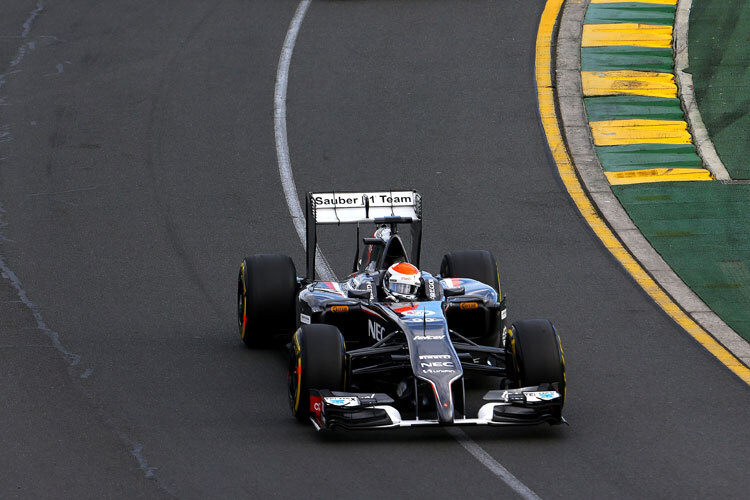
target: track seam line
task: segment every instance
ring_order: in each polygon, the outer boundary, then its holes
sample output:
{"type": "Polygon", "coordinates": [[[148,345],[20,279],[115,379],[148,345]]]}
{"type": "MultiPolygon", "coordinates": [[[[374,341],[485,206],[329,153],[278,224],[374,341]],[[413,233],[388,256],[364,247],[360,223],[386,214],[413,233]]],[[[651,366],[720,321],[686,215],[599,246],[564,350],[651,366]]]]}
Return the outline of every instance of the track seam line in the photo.
{"type": "MultiPolygon", "coordinates": [[[[298,33],[310,4],[312,0],[302,0],[298,6],[287,31],[279,60],[274,96],[274,128],[279,172],[288,208],[301,244],[306,250],[306,236],[305,219],[297,192],[290,160],[286,121],[286,97],[290,64],[298,33]]],[[[472,456],[525,500],[542,500],[537,495],[473,440],[460,428],[446,428],[447,432],[472,456]]],[[[321,278],[330,281],[337,281],[336,275],[318,247],[316,254],[316,269],[321,278]]]]}
{"type": "MultiPolygon", "coordinates": [[[[0,277],[8,281],[15,290],[20,302],[30,311],[36,324],[35,330],[39,330],[47,337],[63,359],[66,365],[72,388],[90,404],[96,417],[118,437],[129,454],[135,458],[141,471],[146,479],[154,480],[159,488],[170,496],[177,498],[175,492],[156,477],[154,473],[159,467],[150,466],[143,452],[143,445],[133,440],[107,415],[102,405],[82,383],[82,380],[88,379],[94,372],[93,368],[81,366],[82,355],[70,351],[62,342],[60,333],[50,327],[45,321],[39,306],[29,298],[21,280],[9,266],[0,252],[0,277]]],[[[34,49],[33,41],[25,41],[18,48],[15,56],[5,73],[0,74],[0,90],[5,85],[7,76],[22,70],[16,68],[23,62],[28,49],[34,49]]],[[[45,10],[44,0],[38,0],[34,9],[23,23],[21,35],[17,37],[23,41],[28,39],[35,21],[45,10]]],[[[0,241],[13,242],[3,234],[2,229],[8,225],[2,218],[6,212],[0,202],[0,241]]]]}

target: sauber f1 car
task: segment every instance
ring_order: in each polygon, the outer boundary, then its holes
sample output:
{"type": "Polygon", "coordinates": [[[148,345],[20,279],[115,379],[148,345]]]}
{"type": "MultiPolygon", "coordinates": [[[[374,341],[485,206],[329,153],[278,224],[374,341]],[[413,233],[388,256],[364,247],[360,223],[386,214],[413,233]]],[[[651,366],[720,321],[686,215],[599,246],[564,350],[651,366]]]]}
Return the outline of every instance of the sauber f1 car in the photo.
{"type": "Polygon", "coordinates": [[[445,254],[438,275],[418,270],[422,235],[422,201],[417,191],[391,191],[385,192],[307,193],[306,200],[307,244],[306,275],[298,278],[293,261],[288,256],[269,254],[249,256],[242,261],[238,281],[238,324],[242,340],[250,348],[280,343],[289,345],[288,396],[293,415],[302,422],[311,421],[316,429],[375,429],[443,425],[504,425],[559,424],[565,422],[562,416],[566,382],[563,352],[557,331],[549,320],[518,321],[506,328],[506,300],[501,294],[498,270],[494,257],[488,251],[461,251],[445,254]],[[316,280],[317,226],[323,224],[357,224],[357,246],[352,272],[344,282],[316,280]],[[465,380],[472,376],[495,376],[495,388],[487,392],[476,415],[468,415],[465,380]],[[410,252],[398,232],[399,225],[409,225],[410,252]],[[361,227],[374,225],[374,235],[359,239],[361,227]]]}

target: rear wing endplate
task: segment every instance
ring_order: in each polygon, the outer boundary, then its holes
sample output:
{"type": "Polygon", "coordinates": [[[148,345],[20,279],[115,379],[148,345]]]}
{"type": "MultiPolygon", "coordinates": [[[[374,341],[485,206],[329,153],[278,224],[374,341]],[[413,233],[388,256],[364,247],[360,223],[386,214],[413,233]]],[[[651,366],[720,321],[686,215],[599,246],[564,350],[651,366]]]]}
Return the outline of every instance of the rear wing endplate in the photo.
{"type": "Polygon", "coordinates": [[[315,257],[317,245],[317,225],[326,224],[356,224],[370,222],[377,224],[401,224],[406,223],[411,225],[412,243],[411,261],[418,267],[421,242],[422,220],[422,205],[421,196],[416,190],[401,190],[397,191],[306,193],[306,249],[307,267],[306,280],[312,283],[315,279],[315,257]]]}

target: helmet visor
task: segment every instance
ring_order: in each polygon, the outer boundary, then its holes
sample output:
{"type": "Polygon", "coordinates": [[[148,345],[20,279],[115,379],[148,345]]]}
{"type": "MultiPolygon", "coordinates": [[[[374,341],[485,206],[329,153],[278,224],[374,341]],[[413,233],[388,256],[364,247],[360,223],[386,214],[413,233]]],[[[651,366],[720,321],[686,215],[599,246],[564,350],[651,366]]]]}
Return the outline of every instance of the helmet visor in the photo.
{"type": "Polygon", "coordinates": [[[415,296],[417,292],[418,286],[396,283],[390,283],[389,288],[394,294],[411,296],[415,296]]]}

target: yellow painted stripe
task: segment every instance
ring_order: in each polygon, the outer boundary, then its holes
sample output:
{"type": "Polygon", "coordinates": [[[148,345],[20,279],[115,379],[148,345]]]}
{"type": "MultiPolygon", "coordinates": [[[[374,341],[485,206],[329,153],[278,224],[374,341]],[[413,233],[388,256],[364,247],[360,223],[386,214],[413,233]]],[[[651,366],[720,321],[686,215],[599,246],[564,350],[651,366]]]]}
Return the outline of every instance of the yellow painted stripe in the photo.
{"type": "Polygon", "coordinates": [[[711,173],[707,169],[685,168],[658,168],[654,169],[647,169],[613,172],[604,172],[611,185],[619,185],[658,182],[689,181],[708,181],[713,180],[711,173]]]}
{"type": "Polygon", "coordinates": [[[600,146],[610,146],[646,143],[673,144],[691,144],[691,136],[684,121],[651,120],[645,119],[630,119],[628,120],[592,121],[590,125],[595,145],[600,146]]]}
{"type": "Polygon", "coordinates": [[[681,309],[671,299],[623,246],[599,215],[579,182],[562,137],[554,105],[554,92],[551,82],[551,49],[553,30],[564,0],[548,0],[541,18],[536,42],[536,78],[540,111],[543,128],[560,176],[569,194],[583,216],[602,242],[627,271],[660,307],[707,350],[748,385],[750,385],[750,369],[743,364],[704,330],[681,309]]]}
{"type": "Polygon", "coordinates": [[[673,26],[629,23],[615,23],[613,24],[583,24],[582,47],[609,46],[631,46],[665,48],[671,48],[673,26]]]}
{"type": "Polygon", "coordinates": [[[630,3],[642,3],[653,4],[676,5],[678,0],[591,0],[590,3],[594,4],[617,3],[627,2],[630,3]]]}
{"type": "Polygon", "coordinates": [[[618,70],[614,71],[581,71],[583,92],[586,97],[597,96],[622,95],[626,94],[652,97],[677,98],[677,88],[673,74],[669,73],[650,72],[646,71],[618,70]]]}

